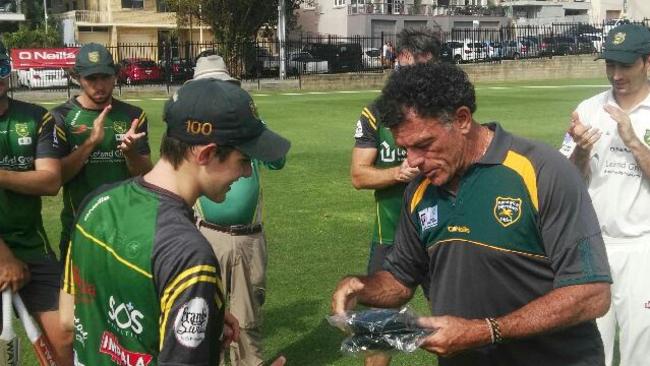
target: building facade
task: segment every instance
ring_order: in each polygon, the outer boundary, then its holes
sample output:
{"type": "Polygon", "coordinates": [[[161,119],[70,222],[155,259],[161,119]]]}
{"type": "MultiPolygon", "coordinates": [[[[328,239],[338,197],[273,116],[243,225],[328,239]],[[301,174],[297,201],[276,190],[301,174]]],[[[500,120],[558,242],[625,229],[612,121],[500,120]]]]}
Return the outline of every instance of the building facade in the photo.
{"type": "Polygon", "coordinates": [[[395,35],[404,28],[426,27],[448,32],[453,28],[467,28],[496,29],[510,22],[507,18],[495,14],[461,11],[466,8],[485,8],[488,4],[489,0],[313,0],[304,5],[298,11],[298,23],[300,31],[310,33],[328,34],[346,37],[355,36],[381,37],[380,35],[395,35]]]}
{"type": "MultiPolygon", "coordinates": [[[[167,11],[164,0],[52,0],[50,11],[62,24],[64,43],[71,44],[81,44],[93,42],[115,47],[119,44],[157,44],[175,38],[181,41],[204,42],[212,41],[214,37],[210,28],[204,25],[196,24],[179,28],[177,24],[175,13],[167,11]]],[[[157,58],[152,54],[149,58],[157,58]]]]}

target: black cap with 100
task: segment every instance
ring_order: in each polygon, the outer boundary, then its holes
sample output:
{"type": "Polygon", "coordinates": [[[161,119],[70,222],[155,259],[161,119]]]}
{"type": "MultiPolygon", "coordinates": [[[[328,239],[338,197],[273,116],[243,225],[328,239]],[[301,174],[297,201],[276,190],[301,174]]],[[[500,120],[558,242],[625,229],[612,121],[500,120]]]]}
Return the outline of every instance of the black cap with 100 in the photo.
{"type": "Polygon", "coordinates": [[[285,156],[290,147],[290,142],[286,139],[267,128],[258,115],[254,102],[248,93],[240,87],[227,82],[215,79],[201,79],[192,81],[184,85],[166,102],[163,117],[167,124],[167,135],[190,144],[197,145],[213,143],[220,145],[233,146],[252,158],[269,162],[278,160],[285,156]]]}

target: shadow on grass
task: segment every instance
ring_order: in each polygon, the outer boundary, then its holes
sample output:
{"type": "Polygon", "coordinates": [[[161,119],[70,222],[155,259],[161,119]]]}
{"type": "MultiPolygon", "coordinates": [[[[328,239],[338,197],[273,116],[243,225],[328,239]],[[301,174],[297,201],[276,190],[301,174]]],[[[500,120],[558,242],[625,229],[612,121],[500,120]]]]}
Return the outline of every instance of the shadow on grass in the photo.
{"type": "Polygon", "coordinates": [[[323,303],[315,300],[297,301],[281,307],[270,309],[265,312],[265,325],[270,326],[267,330],[269,336],[279,336],[279,334],[288,333],[281,342],[276,352],[285,356],[289,365],[328,365],[345,356],[339,350],[344,336],[341,332],[329,325],[323,312],[323,303]]]}

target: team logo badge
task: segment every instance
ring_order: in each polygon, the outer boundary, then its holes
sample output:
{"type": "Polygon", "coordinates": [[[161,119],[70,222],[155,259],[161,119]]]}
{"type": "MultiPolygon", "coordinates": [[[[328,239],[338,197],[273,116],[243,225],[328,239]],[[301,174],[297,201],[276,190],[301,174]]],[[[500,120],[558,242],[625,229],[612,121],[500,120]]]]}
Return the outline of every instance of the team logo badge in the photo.
{"type": "Polygon", "coordinates": [[[650,145],[650,129],[646,129],[644,137],[644,142],[648,145],[650,145]]]}
{"type": "Polygon", "coordinates": [[[497,197],[495,203],[493,211],[494,215],[497,220],[502,226],[507,227],[513,224],[518,221],[521,215],[522,200],[521,198],[501,197],[497,197]]]}
{"type": "Polygon", "coordinates": [[[98,51],[88,52],[88,60],[93,63],[95,63],[99,62],[100,56],[98,51]]]}
{"type": "Polygon", "coordinates": [[[619,32],[614,35],[612,43],[615,45],[618,45],[623,44],[626,38],[626,33],[622,32],[619,32]]]}
{"type": "Polygon", "coordinates": [[[114,121],[113,124],[113,129],[115,133],[115,137],[118,142],[124,141],[123,140],[125,135],[128,130],[128,127],[127,122],[123,121],[114,121]]]}
{"type": "Polygon", "coordinates": [[[29,128],[27,124],[25,123],[16,123],[15,126],[16,133],[17,133],[19,137],[18,140],[18,144],[22,146],[23,145],[31,145],[32,141],[31,137],[27,135],[29,135],[29,128]]]}

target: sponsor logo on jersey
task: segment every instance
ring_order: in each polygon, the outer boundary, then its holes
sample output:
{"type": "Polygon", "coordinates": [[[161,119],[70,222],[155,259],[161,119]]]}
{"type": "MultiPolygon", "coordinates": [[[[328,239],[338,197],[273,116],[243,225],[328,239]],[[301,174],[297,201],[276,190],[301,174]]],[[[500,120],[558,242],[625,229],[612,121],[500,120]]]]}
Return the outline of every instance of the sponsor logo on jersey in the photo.
{"type": "Polygon", "coordinates": [[[131,351],[123,347],[119,342],[118,338],[113,334],[107,331],[104,331],[100,340],[100,347],[99,352],[108,355],[115,364],[122,366],[147,366],[152,360],[152,355],[131,351]]]}
{"type": "Polygon", "coordinates": [[[78,342],[82,344],[84,348],[86,344],[86,340],[88,339],[88,334],[84,329],[83,325],[80,320],[76,317],[74,317],[75,338],[78,342]]]}
{"type": "Polygon", "coordinates": [[[92,302],[95,298],[96,294],[96,288],[93,284],[89,283],[82,278],[79,272],[79,267],[72,265],[73,280],[75,288],[75,303],[82,303],[84,304],[92,302]]]}
{"type": "Polygon", "coordinates": [[[460,233],[469,234],[471,231],[469,227],[461,225],[452,225],[447,227],[448,232],[455,233],[460,233]]]}
{"type": "Polygon", "coordinates": [[[493,210],[494,216],[497,220],[502,226],[507,227],[513,224],[518,221],[521,215],[522,200],[521,198],[501,197],[497,197],[495,201],[495,205],[493,210]]]}
{"type": "MultiPolygon", "coordinates": [[[[100,198],[99,198],[87,212],[84,217],[84,221],[87,221],[90,216],[95,209],[101,204],[109,200],[110,200],[110,196],[104,196],[100,198]]],[[[111,298],[112,300],[112,295],[111,298]]]]}
{"type": "Polygon", "coordinates": [[[358,120],[356,126],[354,137],[355,138],[361,138],[363,135],[363,131],[362,124],[360,120],[358,120]]]}
{"type": "Polygon", "coordinates": [[[112,294],[109,299],[109,309],[108,314],[109,318],[112,322],[112,325],[116,327],[121,334],[128,335],[132,335],[131,333],[138,335],[142,334],[143,328],[140,321],[144,317],[143,313],[136,309],[131,302],[117,304],[112,294]]]}
{"type": "Polygon", "coordinates": [[[8,170],[17,171],[32,170],[33,168],[34,157],[30,156],[9,156],[5,155],[4,157],[0,157],[0,168],[8,170]]]}
{"type": "Polygon", "coordinates": [[[88,131],[89,129],[90,128],[86,125],[72,125],[73,128],[71,132],[74,134],[82,134],[88,131]]]}
{"type": "Polygon", "coordinates": [[[178,312],[174,324],[174,332],[177,340],[184,346],[190,348],[195,348],[200,345],[205,338],[209,315],[209,309],[206,300],[200,297],[196,297],[184,304],[178,312]]]}
{"type": "Polygon", "coordinates": [[[384,140],[380,145],[380,161],[389,163],[397,161],[403,161],[406,156],[406,151],[401,148],[393,148],[384,140]]]}
{"type": "Polygon", "coordinates": [[[418,211],[418,215],[420,220],[421,231],[423,232],[426,230],[436,227],[438,224],[438,205],[432,207],[428,207],[422,210],[418,211]]]}
{"type": "Polygon", "coordinates": [[[646,129],[644,136],[644,142],[648,145],[650,145],[650,129],[646,129]]]}

